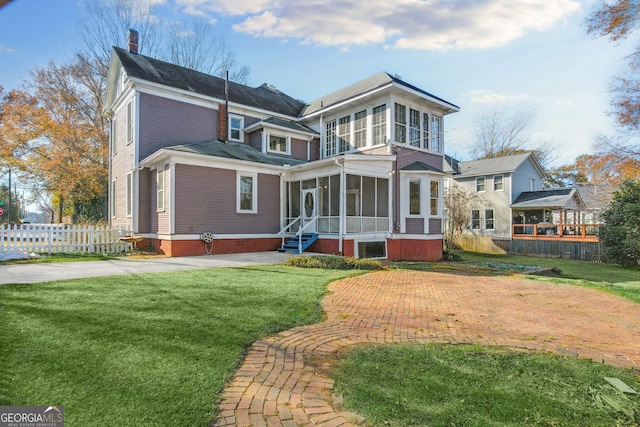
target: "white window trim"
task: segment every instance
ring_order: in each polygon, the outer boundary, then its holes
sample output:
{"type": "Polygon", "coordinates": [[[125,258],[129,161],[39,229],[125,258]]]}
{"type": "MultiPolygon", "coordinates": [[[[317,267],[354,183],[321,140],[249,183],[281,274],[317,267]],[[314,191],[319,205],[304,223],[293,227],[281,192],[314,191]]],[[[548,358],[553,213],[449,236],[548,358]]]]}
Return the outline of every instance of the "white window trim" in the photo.
{"type": "Polygon", "coordinates": [[[495,213],[495,209],[491,208],[485,208],[483,214],[484,212],[484,223],[483,221],[485,231],[491,232],[495,231],[496,225],[495,213]],[[493,221],[493,227],[488,229],[487,224],[489,220],[493,221]],[[492,218],[488,219],[487,215],[488,210],[492,212],[492,218]]]}
{"type": "Polygon", "coordinates": [[[406,218],[420,218],[428,216],[424,214],[425,210],[424,201],[424,186],[422,177],[418,176],[408,176],[407,179],[407,195],[408,193],[407,202],[407,211],[406,218]],[[419,213],[415,214],[411,214],[411,195],[410,190],[412,181],[418,181],[419,185],[419,213]]]}
{"type": "Polygon", "coordinates": [[[247,213],[254,214],[258,213],[258,174],[253,172],[242,172],[238,171],[236,179],[236,213],[247,213]],[[252,190],[252,208],[248,210],[246,209],[241,209],[241,196],[240,192],[241,188],[241,177],[251,177],[253,181],[252,190]]]}
{"type": "Polygon", "coordinates": [[[239,142],[244,142],[244,116],[237,115],[233,114],[229,114],[228,125],[228,136],[229,140],[239,142]],[[237,119],[240,120],[239,134],[239,138],[232,138],[232,130],[236,128],[232,128],[231,124],[233,119],[237,119]]]}
{"type": "Polygon", "coordinates": [[[291,153],[291,137],[276,133],[267,133],[267,146],[266,148],[267,152],[272,153],[290,155],[291,153]],[[286,146],[285,151],[273,150],[270,147],[270,140],[272,136],[281,138],[285,138],[286,142],[286,146]]]}
{"type": "Polygon", "coordinates": [[[476,187],[476,192],[486,192],[486,178],[484,177],[477,177],[475,181],[476,187]],[[484,188],[483,190],[479,190],[478,187],[479,181],[482,180],[484,188]]]}
{"type": "Polygon", "coordinates": [[[493,187],[494,191],[504,191],[504,175],[497,175],[493,177],[493,187]],[[495,179],[498,177],[502,178],[501,185],[502,183],[502,188],[498,189],[496,189],[496,183],[495,179]]]}
{"type": "Polygon", "coordinates": [[[429,218],[438,218],[442,217],[442,206],[444,203],[443,196],[443,185],[442,180],[436,179],[428,179],[429,186],[428,191],[429,201],[428,206],[429,218]],[[437,207],[435,215],[431,211],[431,201],[435,199],[431,195],[431,183],[436,183],[438,188],[437,189],[437,194],[435,198],[437,201],[437,207]]]}
{"type": "Polygon", "coordinates": [[[166,181],[166,170],[164,165],[156,170],[156,212],[165,212],[165,203],[166,181]],[[162,178],[162,187],[161,189],[160,182],[160,175],[162,178]]]}
{"type": "Polygon", "coordinates": [[[111,203],[111,211],[112,209],[111,215],[113,219],[117,218],[117,200],[116,196],[117,192],[117,180],[115,177],[112,181],[111,188],[111,198],[112,196],[111,203]]]}

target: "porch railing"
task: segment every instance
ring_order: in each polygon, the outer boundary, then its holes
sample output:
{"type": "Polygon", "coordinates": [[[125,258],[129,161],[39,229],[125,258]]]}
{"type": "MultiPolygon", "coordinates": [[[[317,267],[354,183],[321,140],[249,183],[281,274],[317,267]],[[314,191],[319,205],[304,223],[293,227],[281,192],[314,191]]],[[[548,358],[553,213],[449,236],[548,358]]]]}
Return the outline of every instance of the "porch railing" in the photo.
{"type": "Polygon", "coordinates": [[[283,227],[282,228],[279,234],[281,234],[282,241],[282,245],[284,245],[285,238],[285,234],[287,231],[293,227],[293,225],[300,221],[301,221],[301,216],[298,216],[298,217],[294,219],[287,225],[283,227]]]}
{"type": "Polygon", "coordinates": [[[564,237],[578,239],[596,241],[598,240],[598,229],[603,224],[562,224],[540,223],[534,224],[512,224],[512,236],[515,238],[562,238],[564,237]]]}

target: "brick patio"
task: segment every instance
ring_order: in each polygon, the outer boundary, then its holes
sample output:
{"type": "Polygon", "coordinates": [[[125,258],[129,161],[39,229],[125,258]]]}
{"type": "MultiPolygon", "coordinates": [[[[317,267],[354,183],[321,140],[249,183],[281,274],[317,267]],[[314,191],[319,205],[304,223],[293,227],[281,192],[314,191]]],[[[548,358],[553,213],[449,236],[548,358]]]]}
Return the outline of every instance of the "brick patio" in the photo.
{"type": "Polygon", "coordinates": [[[339,401],[332,394],[333,382],[328,375],[331,361],[338,355],[338,351],[355,344],[372,343],[473,343],[511,347],[531,351],[549,351],[586,358],[627,368],[640,369],[640,305],[604,292],[575,286],[554,284],[511,277],[483,277],[409,271],[384,271],[342,280],[329,284],[329,293],[322,302],[328,319],[322,323],[292,329],[254,343],[241,367],[223,394],[219,415],[212,425],[263,426],[354,426],[363,421],[358,415],[344,412],[339,401]]]}

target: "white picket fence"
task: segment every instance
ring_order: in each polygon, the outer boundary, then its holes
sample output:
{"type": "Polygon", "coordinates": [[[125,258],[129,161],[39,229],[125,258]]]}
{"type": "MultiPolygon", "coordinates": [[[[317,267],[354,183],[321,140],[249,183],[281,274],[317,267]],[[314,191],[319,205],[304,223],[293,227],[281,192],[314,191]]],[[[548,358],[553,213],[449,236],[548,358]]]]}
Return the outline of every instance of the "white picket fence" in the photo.
{"type": "Polygon", "coordinates": [[[121,240],[131,232],[125,228],[92,225],[44,224],[22,224],[20,225],[0,225],[0,251],[18,250],[39,253],[96,253],[113,254],[126,252],[131,249],[131,244],[121,240]]]}

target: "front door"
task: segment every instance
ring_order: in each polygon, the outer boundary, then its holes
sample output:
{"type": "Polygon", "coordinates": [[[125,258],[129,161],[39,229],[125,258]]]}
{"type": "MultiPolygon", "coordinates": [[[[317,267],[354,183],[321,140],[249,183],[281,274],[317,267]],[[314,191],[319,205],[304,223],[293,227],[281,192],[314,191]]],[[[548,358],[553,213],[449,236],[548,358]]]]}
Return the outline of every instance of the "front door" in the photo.
{"type": "Polygon", "coordinates": [[[316,201],[317,189],[304,189],[302,193],[302,216],[303,226],[310,224],[307,228],[304,229],[304,232],[311,233],[315,233],[316,229],[315,218],[317,214],[317,205],[316,201]]]}

